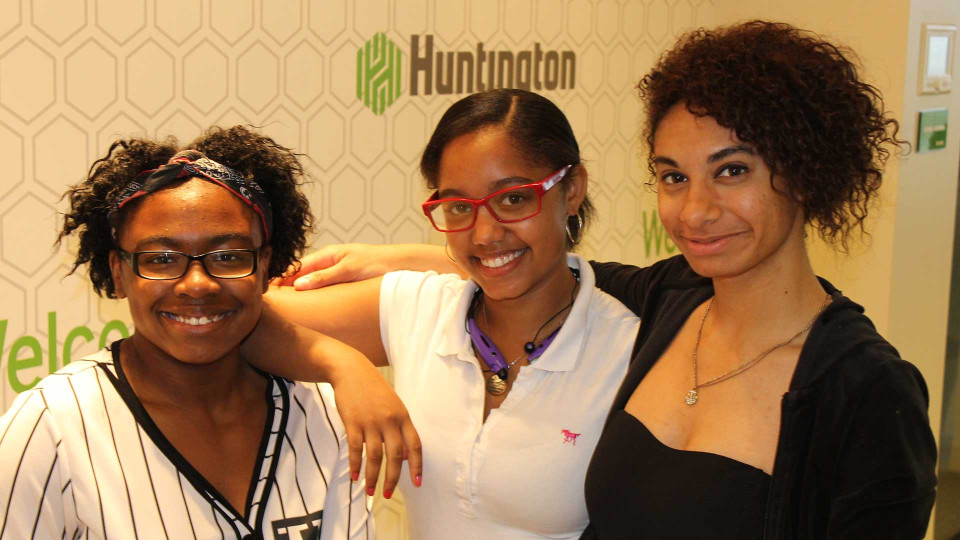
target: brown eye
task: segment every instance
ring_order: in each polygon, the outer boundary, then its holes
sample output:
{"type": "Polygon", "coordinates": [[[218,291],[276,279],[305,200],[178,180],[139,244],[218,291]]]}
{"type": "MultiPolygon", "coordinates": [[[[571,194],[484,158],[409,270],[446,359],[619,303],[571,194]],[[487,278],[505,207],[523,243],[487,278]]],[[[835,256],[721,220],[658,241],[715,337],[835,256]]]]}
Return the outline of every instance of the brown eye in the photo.
{"type": "Polygon", "coordinates": [[[687,178],[683,175],[679,173],[675,172],[669,172],[661,175],[661,182],[668,184],[676,184],[686,182],[687,178]]]}
{"type": "Polygon", "coordinates": [[[717,176],[730,176],[728,177],[740,176],[744,174],[749,170],[746,166],[738,164],[730,164],[726,165],[719,170],[717,176]]]}

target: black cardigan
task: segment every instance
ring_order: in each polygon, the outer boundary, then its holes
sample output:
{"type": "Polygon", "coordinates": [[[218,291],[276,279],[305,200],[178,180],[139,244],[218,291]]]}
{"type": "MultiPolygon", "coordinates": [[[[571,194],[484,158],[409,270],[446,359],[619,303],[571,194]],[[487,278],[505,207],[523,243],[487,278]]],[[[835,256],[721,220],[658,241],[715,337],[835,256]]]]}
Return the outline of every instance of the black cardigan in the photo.
{"type": "MultiPolygon", "coordinates": [[[[833,301],[815,322],[804,345],[788,391],[782,399],[780,432],[768,502],[765,529],[765,539],[886,538],[901,540],[924,537],[935,497],[936,444],[927,418],[928,394],[923,378],[913,365],[901,359],[895,348],[882,338],[859,306],[821,279],[833,301]]],[[[712,281],[695,274],[681,255],[644,268],[611,263],[593,263],[597,287],[617,298],[642,318],[629,370],[613,404],[613,410],[622,409],[642,378],[656,362],[695,308],[713,295],[712,281]]],[[[597,538],[590,526],[581,538],[597,538]]],[[[629,520],[630,509],[625,508],[623,514],[629,520]]]]}

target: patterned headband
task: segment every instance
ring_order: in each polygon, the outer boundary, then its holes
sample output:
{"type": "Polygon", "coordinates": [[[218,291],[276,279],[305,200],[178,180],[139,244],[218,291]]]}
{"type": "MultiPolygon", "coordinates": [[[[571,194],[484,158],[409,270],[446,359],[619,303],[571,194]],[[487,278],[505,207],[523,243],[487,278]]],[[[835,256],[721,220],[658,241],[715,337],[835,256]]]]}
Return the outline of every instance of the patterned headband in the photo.
{"type": "Polygon", "coordinates": [[[241,199],[260,216],[267,240],[269,241],[272,229],[272,214],[270,205],[261,187],[254,180],[245,180],[240,173],[204,156],[201,152],[194,150],[186,150],[178,153],[160,168],[143,171],[125,187],[117,199],[115,210],[118,211],[130,201],[161,189],[176,181],[192,177],[205,178],[223,187],[241,199]]]}

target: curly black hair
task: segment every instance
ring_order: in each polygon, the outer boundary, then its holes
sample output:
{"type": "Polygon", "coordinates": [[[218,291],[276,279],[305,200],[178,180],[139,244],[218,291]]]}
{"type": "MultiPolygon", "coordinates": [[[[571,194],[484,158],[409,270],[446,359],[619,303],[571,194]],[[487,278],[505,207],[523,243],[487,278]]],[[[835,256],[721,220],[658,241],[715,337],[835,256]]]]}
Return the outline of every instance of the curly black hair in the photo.
{"type": "Polygon", "coordinates": [[[267,137],[243,126],[228,128],[213,127],[181,149],[176,139],[153,140],[141,138],[118,140],[111,145],[106,155],[93,163],[85,180],[67,190],[62,197],[70,200],[70,209],[64,216],[56,244],[76,232],[79,242],[78,250],[70,275],[84,264],[89,264],[89,276],[96,294],[117,298],[109,264],[109,252],[116,247],[114,229],[122,225],[124,217],[140,203],[136,198],[117,212],[113,212],[118,196],[126,185],[142,171],[158,168],[183,149],[193,149],[253,180],[262,187],[273,211],[273,225],[269,242],[272,252],[267,274],[269,278],[281,276],[291,264],[295,264],[306,245],[306,236],[312,229],[314,220],[307,199],[300,189],[305,180],[305,174],[296,154],[267,137]]]}
{"type": "Polygon", "coordinates": [[[754,146],[772,172],[783,180],[782,191],[802,205],[806,221],[816,227],[820,236],[846,252],[850,232],[857,227],[864,234],[864,221],[881,185],[883,168],[892,151],[899,152],[906,143],[897,138],[899,123],[887,114],[879,90],[862,80],[855,53],[830,43],[817,35],[782,23],[753,21],[713,30],[698,29],[681,37],[675,47],[662,55],[653,69],[637,84],[638,91],[647,108],[644,135],[651,154],[647,165],[653,175],[653,148],[655,131],[669,109],[682,102],[692,114],[711,117],[720,125],[733,130],[739,140],[754,146]]]}

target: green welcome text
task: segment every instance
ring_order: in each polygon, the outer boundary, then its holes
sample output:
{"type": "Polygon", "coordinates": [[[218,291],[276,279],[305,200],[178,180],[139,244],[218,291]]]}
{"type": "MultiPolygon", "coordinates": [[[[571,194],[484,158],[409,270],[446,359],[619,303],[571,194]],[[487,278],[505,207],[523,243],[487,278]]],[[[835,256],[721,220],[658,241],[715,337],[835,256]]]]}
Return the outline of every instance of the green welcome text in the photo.
{"type": "MultiPolygon", "coordinates": [[[[23,382],[18,372],[39,367],[45,363],[40,340],[32,336],[21,336],[12,342],[7,359],[7,374],[10,386],[16,392],[23,392],[35,386],[42,378],[35,376],[31,381],[23,382]]],[[[67,333],[62,346],[62,364],[58,362],[57,331],[57,312],[48,312],[47,350],[46,355],[48,372],[53,373],[61,367],[70,363],[74,343],[79,339],[89,343],[94,341],[95,335],[87,326],[77,326],[67,333]]],[[[130,334],[126,324],[119,320],[111,320],[105,324],[99,335],[98,348],[104,348],[110,341],[110,336],[115,332],[126,339],[130,334]]],[[[0,352],[5,349],[8,320],[0,320],[0,352]]]]}

